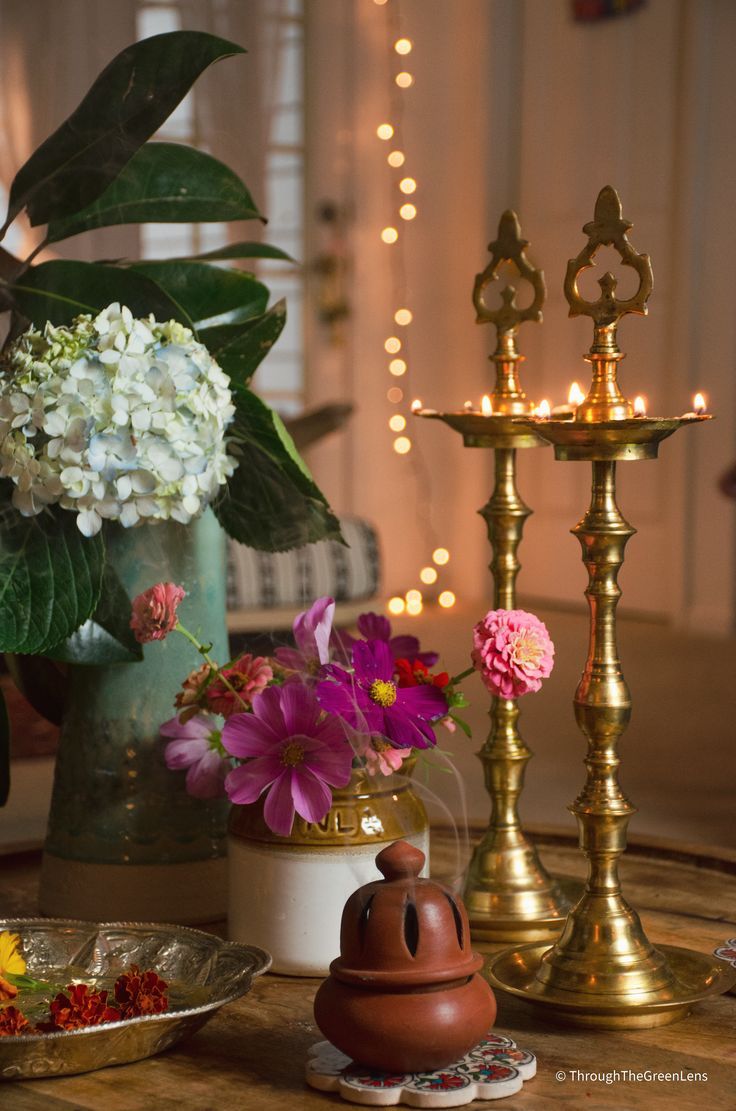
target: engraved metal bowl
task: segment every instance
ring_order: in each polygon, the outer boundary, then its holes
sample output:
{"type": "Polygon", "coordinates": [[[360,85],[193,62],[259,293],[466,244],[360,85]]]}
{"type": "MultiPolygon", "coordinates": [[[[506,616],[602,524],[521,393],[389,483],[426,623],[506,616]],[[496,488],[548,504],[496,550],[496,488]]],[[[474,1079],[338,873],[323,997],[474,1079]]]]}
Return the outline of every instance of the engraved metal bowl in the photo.
{"type": "MultiPolygon", "coordinates": [[[[0,1037],[0,1080],[13,1080],[80,1073],[112,1065],[133,1062],[161,1052],[201,1027],[220,1007],[241,997],[251,988],[253,978],[270,968],[271,956],[261,948],[227,942],[215,936],[190,928],[152,923],[94,923],[61,919],[0,919],[0,929],[19,934],[29,977],[64,987],[75,979],[110,990],[118,976],[135,963],[143,969],[153,969],[168,983],[169,1011],[74,1030],[0,1037]]],[[[39,1009],[40,998],[22,990],[14,1004],[25,1012],[39,1009]]]]}

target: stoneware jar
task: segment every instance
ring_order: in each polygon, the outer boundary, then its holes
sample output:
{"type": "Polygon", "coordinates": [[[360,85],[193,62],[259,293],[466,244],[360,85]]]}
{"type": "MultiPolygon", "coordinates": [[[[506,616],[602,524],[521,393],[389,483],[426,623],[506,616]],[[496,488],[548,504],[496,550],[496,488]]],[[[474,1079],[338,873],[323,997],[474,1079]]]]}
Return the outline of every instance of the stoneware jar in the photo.
{"type": "Polygon", "coordinates": [[[342,916],[340,957],[331,964],[329,978],[319,987],[314,1006],[315,1022],[331,1043],[358,1063],[383,1071],[404,1073],[435,1070],[455,1062],[483,1038],[495,1020],[496,1002],[490,987],[479,974],[484,958],[471,951],[469,924],[464,906],[447,887],[420,877],[425,854],[405,841],[397,841],[379,853],[375,862],[385,879],[364,885],[349,898],[342,916]]]}

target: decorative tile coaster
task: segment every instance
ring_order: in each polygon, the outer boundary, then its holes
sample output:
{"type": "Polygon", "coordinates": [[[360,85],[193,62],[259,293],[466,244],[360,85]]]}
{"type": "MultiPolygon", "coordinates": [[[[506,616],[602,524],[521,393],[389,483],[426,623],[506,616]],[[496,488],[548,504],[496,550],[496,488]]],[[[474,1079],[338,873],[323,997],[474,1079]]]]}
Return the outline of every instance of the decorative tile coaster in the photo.
{"type": "MultiPolygon", "coordinates": [[[[736,937],[725,941],[723,945],[714,950],[714,955],[718,958],[736,967],[736,937]]],[[[731,994],[736,995],[736,987],[730,989],[726,994],[731,994]]]]}
{"type": "Polygon", "coordinates": [[[484,1039],[459,1061],[443,1069],[427,1073],[396,1074],[374,1071],[355,1064],[327,1041],[319,1042],[310,1049],[306,1070],[306,1081],[312,1087],[323,1091],[338,1092],[346,1101],[369,1106],[393,1106],[401,1103],[417,1108],[447,1108],[465,1105],[476,1099],[494,1100],[515,1094],[536,1072],[536,1058],[532,1053],[519,1049],[510,1038],[490,1032],[484,1039]]]}

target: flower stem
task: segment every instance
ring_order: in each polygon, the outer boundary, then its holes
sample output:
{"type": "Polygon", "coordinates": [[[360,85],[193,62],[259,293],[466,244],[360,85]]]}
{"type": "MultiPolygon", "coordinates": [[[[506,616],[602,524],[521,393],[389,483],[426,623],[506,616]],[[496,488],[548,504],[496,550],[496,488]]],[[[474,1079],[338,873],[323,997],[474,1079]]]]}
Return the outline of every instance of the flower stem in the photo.
{"type": "Polygon", "coordinates": [[[471,675],[476,669],[472,666],[457,675],[452,677],[450,681],[450,686],[460,682],[471,675]]]}
{"type": "Polygon", "coordinates": [[[244,711],[248,711],[248,705],[237,690],[233,686],[215,662],[211,658],[209,654],[212,645],[205,645],[199,642],[197,638],[185,627],[178,621],[174,630],[185,637],[197,650],[201,654],[205,661],[209,666],[213,674],[218,676],[224,685],[233,695],[244,711]]]}

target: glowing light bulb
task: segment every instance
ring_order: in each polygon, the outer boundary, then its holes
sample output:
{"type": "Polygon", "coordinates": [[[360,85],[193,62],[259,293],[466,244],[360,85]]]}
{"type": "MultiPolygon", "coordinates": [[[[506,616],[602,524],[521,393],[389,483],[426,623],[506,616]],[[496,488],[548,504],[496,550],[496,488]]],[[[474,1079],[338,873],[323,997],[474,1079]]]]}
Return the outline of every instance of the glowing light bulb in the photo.
{"type": "Polygon", "coordinates": [[[405,436],[399,436],[394,440],[393,447],[394,451],[398,454],[403,455],[407,454],[411,450],[412,444],[411,440],[405,436]]]}
{"type": "Polygon", "coordinates": [[[398,377],[403,375],[407,369],[407,363],[402,359],[392,359],[389,364],[389,372],[394,376],[398,377]]]}
{"type": "Polygon", "coordinates": [[[395,227],[389,226],[382,229],[381,236],[382,241],[387,244],[392,244],[396,242],[398,238],[398,231],[395,227]]]}
{"type": "Polygon", "coordinates": [[[424,584],[429,585],[433,584],[438,579],[438,572],[434,567],[428,566],[424,566],[420,571],[419,575],[420,579],[424,584]]]}
{"type": "Polygon", "coordinates": [[[386,4],[388,0],[373,0],[374,4],[378,6],[382,6],[386,4]]]}
{"type": "Polygon", "coordinates": [[[641,395],[637,395],[634,399],[633,406],[635,417],[646,417],[647,407],[646,399],[641,395]]]}
{"type": "Polygon", "coordinates": [[[411,616],[417,616],[422,613],[423,605],[422,601],[413,601],[406,604],[406,613],[411,616]]]}
{"type": "Polygon", "coordinates": [[[548,419],[551,414],[551,408],[550,403],[547,399],[543,399],[533,411],[533,415],[540,419],[548,419]]]}
{"type": "Polygon", "coordinates": [[[397,387],[391,387],[387,392],[387,398],[391,403],[396,404],[400,403],[403,399],[403,390],[397,387]]]}
{"type": "Polygon", "coordinates": [[[423,598],[422,592],[414,587],[405,593],[406,603],[411,603],[422,602],[423,598]]]}
{"type": "Polygon", "coordinates": [[[405,156],[403,152],[399,150],[392,150],[387,157],[388,164],[395,168],[401,167],[405,161],[405,156]]]}
{"type": "Polygon", "coordinates": [[[577,381],[573,381],[570,387],[568,395],[568,401],[571,406],[576,408],[584,401],[585,396],[578,382],[577,381]]]}
{"type": "Polygon", "coordinates": [[[385,351],[391,354],[397,354],[401,349],[401,341],[398,337],[392,336],[386,339],[384,343],[385,351]]]}
{"type": "Polygon", "coordinates": [[[400,432],[404,430],[406,426],[406,418],[400,414],[393,414],[389,420],[389,428],[395,432],[400,432]]]}
{"type": "Polygon", "coordinates": [[[695,413],[700,414],[704,413],[706,411],[707,407],[706,399],[703,393],[699,392],[695,394],[693,401],[693,409],[695,413]]]}
{"type": "Polygon", "coordinates": [[[379,125],[376,129],[376,134],[379,139],[386,141],[393,137],[394,133],[394,127],[389,123],[386,122],[379,125]]]}
{"type": "Polygon", "coordinates": [[[420,399],[414,399],[411,403],[411,411],[415,413],[422,409],[422,403],[420,399]]]}
{"type": "Polygon", "coordinates": [[[433,551],[432,558],[434,563],[440,566],[447,564],[450,558],[450,553],[446,548],[440,547],[433,551]]]}
{"type": "Polygon", "coordinates": [[[413,194],[417,188],[416,180],[411,177],[405,177],[399,182],[399,187],[402,192],[407,195],[413,194]]]}
{"type": "Polygon", "coordinates": [[[396,75],[395,82],[400,88],[405,89],[410,87],[414,82],[414,78],[412,74],[406,71],[402,71],[396,75]]]}
{"type": "Polygon", "coordinates": [[[399,596],[393,596],[388,600],[387,607],[388,611],[393,615],[399,615],[405,611],[405,602],[403,598],[399,596]]]}
{"type": "Polygon", "coordinates": [[[401,218],[407,221],[412,220],[417,216],[417,209],[415,205],[411,203],[406,203],[401,206],[399,210],[399,214],[401,218]]]}
{"type": "Polygon", "coordinates": [[[451,608],[456,602],[456,595],[450,589],[445,591],[441,592],[438,598],[439,605],[444,608],[451,608]]]}
{"type": "Polygon", "coordinates": [[[396,323],[402,326],[408,325],[413,319],[413,315],[410,309],[404,308],[399,308],[394,314],[394,319],[396,323]]]}
{"type": "Polygon", "coordinates": [[[481,412],[485,415],[492,415],[492,404],[489,395],[483,395],[481,402],[481,412]]]}
{"type": "Polygon", "coordinates": [[[399,38],[394,45],[395,52],[400,55],[408,55],[412,49],[412,42],[407,38],[399,38]]]}

